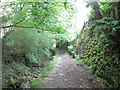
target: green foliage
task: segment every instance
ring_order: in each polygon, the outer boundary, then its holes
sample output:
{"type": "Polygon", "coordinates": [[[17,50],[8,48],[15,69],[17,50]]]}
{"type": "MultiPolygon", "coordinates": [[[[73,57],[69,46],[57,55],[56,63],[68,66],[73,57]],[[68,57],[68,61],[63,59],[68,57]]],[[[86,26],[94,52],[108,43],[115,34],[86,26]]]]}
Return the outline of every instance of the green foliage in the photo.
{"type": "Polygon", "coordinates": [[[89,19],[91,20],[95,20],[98,18],[94,18],[100,15],[101,13],[102,18],[107,17],[111,17],[112,16],[111,13],[113,12],[112,7],[113,9],[112,4],[112,0],[108,1],[110,2],[104,2],[100,1],[94,2],[87,2],[86,8],[87,7],[91,6],[91,10],[89,14],[89,19]],[[98,13],[99,11],[99,15],[98,13]],[[96,16],[95,14],[96,12],[96,16]],[[98,11],[98,9],[99,9],[99,10],[98,11]]]}
{"type": "MultiPolygon", "coordinates": [[[[29,80],[35,76],[31,74],[33,73],[35,68],[39,68],[44,66],[47,65],[51,58],[53,54],[50,51],[55,40],[57,41],[55,42],[61,44],[61,46],[69,42],[70,39],[67,34],[65,34],[72,26],[71,22],[75,12],[75,8],[72,3],[68,2],[67,3],[63,2],[20,2],[17,0],[16,2],[12,2],[1,5],[0,8],[2,13],[1,16],[3,24],[2,25],[2,32],[6,31],[5,32],[5,34],[2,38],[3,44],[2,42],[3,50],[3,68],[4,66],[3,75],[3,80],[6,81],[3,84],[4,87],[8,87],[6,86],[6,82],[9,88],[9,84],[11,83],[16,85],[20,84],[20,88],[25,88],[29,87],[29,84],[24,84],[29,82],[26,81],[31,81],[29,80]]],[[[47,74],[48,70],[52,69],[54,66],[54,62],[50,62],[50,64],[47,68],[42,71],[41,72],[44,77],[47,74]]],[[[38,82],[41,82],[41,78],[32,82],[33,87],[39,84],[38,82]]]]}
{"type": "Polygon", "coordinates": [[[119,25],[118,27],[119,23],[119,21],[117,20],[112,19],[114,18],[108,17],[106,17],[102,18],[102,19],[91,22],[89,26],[87,27],[90,28],[96,31],[97,30],[106,30],[107,33],[110,29],[112,32],[109,32],[113,34],[118,30],[115,29],[119,29],[119,25]],[[98,25],[97,26],[97,27],[94,26],[98,25]]]}
{"type": "Polygon", "coordinates": [[[32,81],[31,88],[37,88],[37,87],[42,85],[42,81],[41,78],[36,78],[38,79],[35,79],[32,81]]]}
{"type": "Polygon", "coordinates": [[[16,29],[18,30],[13,30],[8,32],[4,35],[2,39],[3,51],[3,68],[4,66],[3,73],[3,80],[5,81],[6,78],[9,83],[7,84],[20,84],[20,87],[29,87],[29,85],[26,85],[25,82],[28,83],[27,81],[29,81],[31,75],[32,78],[32,74],[34,67],[42,66],[40,67],[42,67],[47,64],[47,63],[50,59],[51,58],[51,54],[49,50],[52,46],[53,43],[50,37],[51,37],[51,34],[48,32],[38,32],[37,30],[29,29],[16,29]],[[13,78],[11,79],[10,77],[14,77],[14,80],[13,78]],[[24,86],[23,84],[24,82],[24,86]]]}
{"type": "Polygon", "coordinates": [[[17,81],[16,80],[15,78],[14,80],[12,76],[10,79],[12,85],[16,84],[17,81]]]}
{"type": "MultiPolygon", "coordinates": [[[[37,33],[37,31],[29,29],[30,30],[26,29],[27,30],[21,29],[23,30],[19,29],[14,31],[13,31],[7,35],[4,36],[3,40],[4,50],[5,54],[9,53],[10,54],[14,54],[12,55],[16,54],[21,55],[25,55],[25,56],[28,60],[29,62],[38,63],[40,64],[40,61],[44,60],[45,58],[49,56],[49,49],[52,45],[51,40],[50,42],[49,34],[47,32],[43,32],[37,33]],[[31,42],[33,43],[30,43],[31,42]]],[[[16,58],[14,57],[13,57],[14,59],[16,58]]]]}
{"type": "Polygon", "coordinates": [[[55,3],[51,2],[20,2],[12,2],[9,4],[2,5],[2,8],[4,8],[2,16],[3,19],[2,19],[4,23],[12,22],[10,23],[11,25],[9,26],[13,27],[26,28],[32,27],[33,28],[39,28],[45,31],[50,31],[59,33],[63,33],[66,32],[66,28],[68,30],[70,28],[69,24],[70,24],[74,13],[76,13],[72,11],[75,11],[75,7],[73,7],[73,4],[69,2],[69,3],[65,4],[67,5],[65,8],[64,3],[65,2],[58,2],[60,3],[54,2],[55,3]],[[10,12],[7,11],[8,7],[10,10],[10,12]],[[66,9],[67,7],[67,11],[66,9]]]}
{"type": "MultiPolygon", "coordinates": [[[[73,4],[69,2],[66,4],[63,2],[20,2],[16,1],[18,2],[12,2],[4,4],[1,7],[2,14],[1,15],[2,21],[3,23],[1,28],[6,29],[2,32],[6,31],[5,35],[2,37],[3,45],[3,63],[4,68],[3,77],[4,81],[7,81],[6,78],[8,79],[8,83],[10,81],[17,84],[21,84],[20,88],[21,86],[26,87],[30,86],[26,84],[24,86],[25,81],[29,81],[30,77],[29,76],[35,77],[31,74],[33,72],[35,68],[38,68],[38,66],[42,67],[46,65],[50,59],[51,59],[52,55],[50,51],[55,40],[56,40],[56,44],[57,43],[63,42],[61,46],[67,42],[68,43],[70,39],[68,39],[68,35],[67,35],[63,33],[68,33],[67,32],[72,25],[71,22],[75,12],[75,7],[73,7],[73,4]],[[15,81],[9,78],[12,77],[17,81],[13,82],[15,81]],[[6,27],[7,28],[9,29],[7,31],[6,27]],[[13,70],[13,72],[9,71],[13,70]]],[[[53,62],[51,62],[50,66],[42,72],[43,72],[44,75],[49,69],[53,68],[53,62]]],[[[33,85],[34,86],[39,83],[34,82],[33,85]]],[[[6,86],[6,82],[2,84],[6,86]]]]}
{"type": "Polygon", "coordinates": [[[68,42],[66,41],[70,42],[71,40],[70,36],[68,35],[70,34],[54,34],[53,37],[55,39],[59,42],[59,41],[68,42]]]}
{"type": "Polygon", "coordinates": [[[95,16],[94,10],[92,8],[89,14],[89,19],[96,17],[95,16]]]}
{"type": "Polygon", "coordinates": [[[82,59],[76,61],[77,63],[81,63],[82,61],[82,59]]]}
{"type": "Polygon", "coordinates": [[[66,51],[68,47],[66,46],[69,46],[70,41],[72,41],[72,38],[70,38],[69,34],[65,33],[67,34],[54,34],[52,38],[56,40],[56,47],[60,49],[65,49],[66,51]]]}
{"type": "Polygon", "coordinates": [[[73,46],[71,45],[69,46],[68,47],[68,51],[71,52],[73,51],[73,46]]]}
{"type": "Polygon", "coordinates": [[[89,66],[88,68],[92,70],[94,74],[95,73],[98,76],[106,80],[109,85],[111,85],[113,87],[118,87],[119,82],[117,83],[116,83],[119,77],[118,78],[119,73],[118,68],[118,53],[116,53],[115,49],[113,52],[113,48],[110,46],[112,46],[116,43],[112,43],[112,41],[108,42],[108,38],[107,40],[105,37],[103,38],[89,39],[91,40],[87,43],[88,44],[84,46],[85,49],[81,51],[85,51],[81,54],[83,55],[80,55],[80,58],[84,60],[82,61],[87,64],[89,66]]]}
{"type": "MultiPolygon", "coordinates": [[[[25,86],[26,85],[25,82],[28,83],[28,81],[31,79],[26,76],[28,75],[32,76],[31,71],[31,69],[24,64],[23,63],[19,63],[15,61],[11,61],[9,64],[5,64],[4,60],[3,62],[3,69],[2,73],[3,77],[2,75],[3,83],[4,83],[10,85],[14,86],[12,85],[16,86],[17,85],[21,85],[18,87],[25,88],[22,86],[23,82],[25,86]]],[[[8,86],[4,86],[4,84],[3,85],[3,87],[8,87],[8,86]]],[[[29,85],[28,84],[26,88],[28,88],[29,85]]],[[[13,88],[11,87],[9,86],[10,87],[8,88],[13,88]]]]}
{"type": "Polygon", "coordinates": [[[39,88],[43,85],[42,80],[47,76],[49,71],[53,68],[54,68],[54,66],[56,62],[56,61],[58,58],[59,54],[57,52],[56,55],[54,57],[53,61],[50,61],[49,65],[45,67],[40,71],[39,70],[39,75],[41,76],[37,76],[39,77],[33,80],[32,81],[31,88],[35,88],[39,87],[39,88]]]}
{"type": "Polygon", "coordinates": [[[107,86],[114,88],[113,87],[115,88],[120,86],[120,82],[117,80],[120,78],[119,75],[119,63],[118,65],[119,59],[118,60],[119,55],[118,50],[119,46],[119,42],[116,40],[112,38],[119,38],[119,29],[116,28],[119,27],[119,21],[114,19],[110,17],[105,17],[102,19],[91,22],[89,22],[87,30],[82,30],[82,31],[79,37],[74,43],[74,51],[79,54],[79,59],[83,61],[93,73],[105,80],[107,86]]]}

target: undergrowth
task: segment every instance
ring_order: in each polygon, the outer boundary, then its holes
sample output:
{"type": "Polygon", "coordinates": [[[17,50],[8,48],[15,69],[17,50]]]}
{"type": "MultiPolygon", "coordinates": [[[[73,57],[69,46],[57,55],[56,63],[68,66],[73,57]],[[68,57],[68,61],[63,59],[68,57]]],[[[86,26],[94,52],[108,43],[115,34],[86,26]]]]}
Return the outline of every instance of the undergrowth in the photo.
{"type": "Polygon", "coordinates": [[[120,28],[118,23],[119,21],[109,18],[104,18],[100,20],[98,20],[95,22],[89,22],[88,25],[86,25],[85,29],[82,30],[81,33],[78,38],[74,41],[73,42],[74,46],[71,50],[71,48],[69,48],[70,50],[69,51],[79,60],[76,62],[80,62],[81,59],[88,67],[87,68],[92,71],[92,73],[99,77],[103,79],[106,85],[107,86],[111,88],[115,88],[120,86],[120,81],[118,80],[120,76],[118,75],[120,74],[119,71],[119,51],[120,46],[119,35],[120,32],[119,31],[120,28]]]}
{"type": "Polygon", "coordinates": [[[59,56],[59,54],[57,52],[55,56],[53,56],[53,60],[51,61],[50,61],[49,65],[44,67],[39,73],[39,74],[38,78],[34,79],[31,84],[31,88],[39,88],[43,85],[42,80],[46,77],[48,76],[49,71],[53,69],[54,68],[54,64],[55,64],[57,59],[59,56]]]}
{"type": "Polygon", "coordinates": [[[2,79],[3,79],[2,83],[3,88],[10,88],[14,89],[15,88],[28,88],[32,77],[33,78],[34,78],[34,74],[33,73],[35,70],[36,69],[40,67],[43,67],[48,64],[48,63],[52,58],[54,50],[52,53],[50,50],[52,47],[53,42],[52,41],[50,38],[51,34],[47,32],[37,32],[36,30],[32,29],[13,29],[15,30],[11,30],[6,33],[5,34],[2,39],[2,64],[3,68],[2,73],[2,79]]]}

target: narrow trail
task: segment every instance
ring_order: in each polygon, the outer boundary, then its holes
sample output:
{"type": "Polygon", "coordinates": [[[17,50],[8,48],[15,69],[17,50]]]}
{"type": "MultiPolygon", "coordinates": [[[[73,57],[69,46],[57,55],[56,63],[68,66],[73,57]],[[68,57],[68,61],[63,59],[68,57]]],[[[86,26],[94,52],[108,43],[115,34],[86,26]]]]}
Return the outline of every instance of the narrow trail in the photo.
{"type": "Polygon", "coordinates": [[[60,51],[60,55],[58,59],[57,58],[57,63],[56,63],[54,68],[49,72],[48,77],[44,78],[43,81],[43,86],[40,88],[99,88],[97,87],[102,88],[104,88],[104,85],[92,75],[90,73],[82,62],[81,64],[80,62],[79,67],[75,61],[77,60],[75,59],[70,58],[70,57],[67,53],[61,52],[60,51]]]}

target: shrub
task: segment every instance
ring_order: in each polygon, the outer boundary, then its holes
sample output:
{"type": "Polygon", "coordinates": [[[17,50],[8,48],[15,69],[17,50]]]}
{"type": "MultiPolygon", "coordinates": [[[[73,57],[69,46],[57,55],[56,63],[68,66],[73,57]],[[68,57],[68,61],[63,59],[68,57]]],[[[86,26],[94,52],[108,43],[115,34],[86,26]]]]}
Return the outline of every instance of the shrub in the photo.
{"type": "Polygon", "coordinates": [[[19,30],[14,30],[12,31],[8,34],[4,35],[3,40],[3,55],[4,57],[8,57],[12,58],[11,57],[15,60],[21,59],[21,61],[23,60],[20,58],[24,58],[25,61],[22,62],[25,62],[29,64],[32,63],[40,64],[38,63],[42,62],[45,58],[50,56],[49,52],[49,48],[53,45],[52,44],[47,34],[48,34],[47,32],[43,32],[37,33],[37,31],[31,29],[27,30],[23,29],[24,30],[18,29],[19,30]]]}
{"type": "Polygon", "coordinates": [[[52,45],[52,42],[50,38],[50,33],[46,32],[40,32],[38,33],[37,31],[30,29],[16,29],[18,30],[13,30],[8,32],[4,35],[2,39],[3,43],[2,42],[3,48],[3,67],[3,82],[2,84],[3,88],[12,87],[10,88],[18,87],[16,88],[23,87],[29,87],[29,84],[30,80],[34,77],[33,73],[34,74],[36,68],[38,68],[38,66],[42,67],[47,64],[51,57],[50,49],[52,45]]]}

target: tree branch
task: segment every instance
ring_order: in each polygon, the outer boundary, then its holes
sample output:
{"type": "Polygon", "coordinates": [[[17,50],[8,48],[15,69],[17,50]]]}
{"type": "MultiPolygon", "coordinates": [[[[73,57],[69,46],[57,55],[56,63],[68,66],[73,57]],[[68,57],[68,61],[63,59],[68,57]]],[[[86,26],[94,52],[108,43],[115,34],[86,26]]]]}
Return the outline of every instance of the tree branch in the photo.
{"type": "Polygon", "coordinates": [[[28,16],[33,15],[40,16],[35,14],[30,14],[28,15],[27,15],[22,19],[16,23],[12,25],[0,27],[0,29],[3,28],[7,28],[14,27],[21,22],[25,20],[28,16]]]}
{"type": "Polygon", "coordinates": [[[42,28],[32,27],[20,26],[15,26],[13,27],[25,28],[32,28],[41,29],[42,31],[42,28]]]}
{"type": "Polygon", "coordinates": [[[8,28],[13,27],[24,28],[32,28],[41,29],[42,31],[42,28],[32,27],[20,26],[16,26],[12,25],[10,26],[6,26],[1,28],[8,28]]]}

